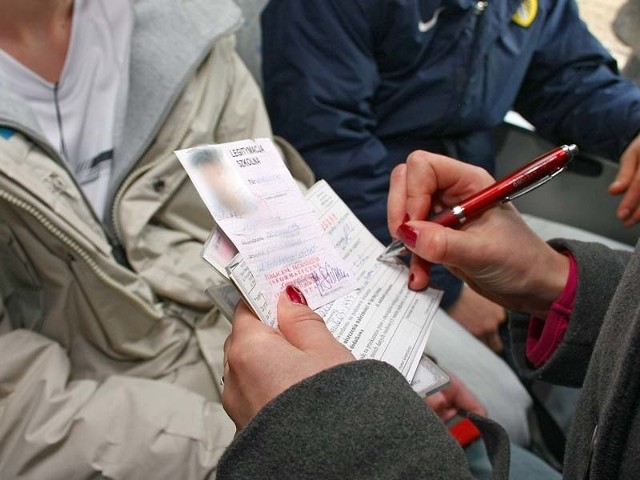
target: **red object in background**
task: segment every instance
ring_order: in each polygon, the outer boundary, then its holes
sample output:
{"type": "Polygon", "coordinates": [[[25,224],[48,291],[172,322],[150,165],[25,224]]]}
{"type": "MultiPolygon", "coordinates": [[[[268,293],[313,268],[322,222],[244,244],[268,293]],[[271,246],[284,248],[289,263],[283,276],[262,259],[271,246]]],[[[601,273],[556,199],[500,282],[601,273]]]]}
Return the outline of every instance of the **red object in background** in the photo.
{"type": "Polygon", "coordinates": [[[464,418],[449,428],[450,433],[461,447],[465,447],[474,441],[481,437],[481,433],[472,421],[468,418],[464,418]]]}

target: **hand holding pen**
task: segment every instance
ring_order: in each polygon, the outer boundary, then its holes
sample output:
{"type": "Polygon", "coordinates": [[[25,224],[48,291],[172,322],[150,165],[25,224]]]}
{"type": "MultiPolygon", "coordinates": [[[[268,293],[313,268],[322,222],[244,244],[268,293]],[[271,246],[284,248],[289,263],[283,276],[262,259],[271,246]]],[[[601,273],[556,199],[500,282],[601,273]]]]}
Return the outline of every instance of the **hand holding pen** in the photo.
{"type": "MultiPolygon", "coordinates": [[[[445,209],[431,217],[429,221],[447,227],[455,228],[461,226],[469,219],[496,205],[508,202],[531,191],[550,180],[564,170],[569,161],[575,156],[578,150],[576,145],[565,145],[556,148],[538,157],[521,168],[513,172],[504,178],[474,194],[452,207],[445,209]]],[[[377,259],[384,260],[408,253],[405,247],[400,240],[394,240],[377,259]]]]}
{"type": "Polygon", "coordinates": [[[417,291],[429,285],[429,263],[441,263],[480,294],[505,307],[543,315],[564,286],[568,272],[568,260],[549,246],[530,229],[513,206],[507,202],[519,193],[530,190],[546,178],[551,178],[564,167],[577,150],[575,146],[558,148],[542,156],[503,180],[496,183],[485,170],[440,155],[419,151],[410,155],[406,163],[398,166],[392,172],[388,207],[389,227],[412,253],[410,268],[409,288],[417,291]],[[462,208],[446,208],[437,217],[454,227],[464,224],[465,228],[444,228],[441,224],[423,220],[434,206],[453,205],[462,208]]]}

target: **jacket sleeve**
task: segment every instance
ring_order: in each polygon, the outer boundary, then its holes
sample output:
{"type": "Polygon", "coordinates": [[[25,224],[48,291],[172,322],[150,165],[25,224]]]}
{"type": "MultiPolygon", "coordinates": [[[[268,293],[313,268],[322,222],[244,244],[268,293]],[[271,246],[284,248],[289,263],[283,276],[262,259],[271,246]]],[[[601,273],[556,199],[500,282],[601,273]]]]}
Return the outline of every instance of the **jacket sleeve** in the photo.
{"type": "Polygon", "coordinates": [[[545,18],[535,20],[545,22],[541,40],[533,57],[515,105],[516,110],[531,122],[540,134],[559,143],[571,141],[578,142],[584,151],[601,155],[616,161],[630,142],[640,131],[640,89],[631,81],[620,76],[614,59],[591,34],[580,17],[574,0],[561,0],[553,2],[547,2],[550,6],[545,18]]]}
{"type": "Polygon", "coordinates": [[[70,380],[69,359],[59,345],[27,330],[16,330],[0,337],[1,364],[0,369],[0,468],[2,478],[46,479],[68,479],[103,478],[128,480],[159,478],[204,479],[210,476],[222,451],[232,438],[234,428],[219,404],[208,403],[202,397],[167,383],[123,376],[110,376],[100,383],[88,380],[70,380]]]}
{"type": "Polygon", "coordinates": [[[580,387],[583,383],[592,353],[606,314],[630,257],[629,252],[616,251],[599,244],[562,240],[555,240],[550,242],[557,250],[570,250],[576,260],[578,268],[578,280],[574,308],[570,316],[568,328],[561,343],[552,356],[541,368],[533,370],[526,360],[525,352],[529,319],[528,315],[514,315],[510,321],[510,328],[514,358],[520,370],[525,376],[571,387],[580,387]]]}
{"type": "Polygon", "coordinates": [[[356,361],[323,372],[292,387],[263,408],[243,431],[237,437],[221,459],[217,477],[222,480],[256,478],[336,479],[353,478],[384,479],[424,478],[435,479],[471,479],[463,452],[446,431],[442,423],[412,390],[402,376],[390,365],[374,361],[356,361]]]}

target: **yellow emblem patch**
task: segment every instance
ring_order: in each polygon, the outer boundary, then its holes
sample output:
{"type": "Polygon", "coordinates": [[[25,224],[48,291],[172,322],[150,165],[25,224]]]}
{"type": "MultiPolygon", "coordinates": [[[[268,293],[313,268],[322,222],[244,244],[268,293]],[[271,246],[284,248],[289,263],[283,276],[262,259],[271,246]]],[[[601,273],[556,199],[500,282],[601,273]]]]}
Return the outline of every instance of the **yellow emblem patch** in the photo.
{"type": "Polygon", "coordinates": [[[526,28],[530,26],[536,18],[538,10],[538,0],[523,0],[522,4],[518,8],[516,12],[512,17],[512,21],[521,26],[526,28]]]}

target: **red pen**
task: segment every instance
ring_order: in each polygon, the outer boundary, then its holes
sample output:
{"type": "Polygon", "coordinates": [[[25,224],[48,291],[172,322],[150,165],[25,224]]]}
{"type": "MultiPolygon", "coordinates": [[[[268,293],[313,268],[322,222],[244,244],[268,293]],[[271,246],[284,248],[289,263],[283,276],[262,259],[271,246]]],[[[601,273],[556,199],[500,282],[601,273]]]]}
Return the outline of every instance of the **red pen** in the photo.
{"type": "MultiPolygon", "coordinates": [[[[578,151],[578,147],[574,144],[558,147],[536,158],[529,163],[500,180],[464,200],[454,207],[446,209],[430,218],[430,221],[452,228],[459,227],[469,219],[494,206],[508,202],[531,191],[559,174],[578,151]]],[[[401,255],[408,252],[401,241],[394,240],[377,259],[383,260],[401,255]]]]}

